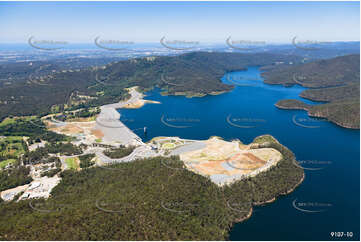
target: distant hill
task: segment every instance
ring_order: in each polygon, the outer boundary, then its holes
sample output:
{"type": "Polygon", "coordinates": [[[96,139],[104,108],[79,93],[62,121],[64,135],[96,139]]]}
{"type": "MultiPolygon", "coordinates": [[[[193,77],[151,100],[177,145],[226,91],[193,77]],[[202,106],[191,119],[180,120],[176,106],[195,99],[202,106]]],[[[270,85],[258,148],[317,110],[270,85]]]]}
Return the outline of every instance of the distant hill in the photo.
{"type": "MultiPolygon", "coordinates": [[[[52,67],[40,65],[39,68],[26,68],[28,78],[21,81],[12,81],[15,84],[0,86],[0,120],[10,115],[20,116],[27,115],[42,115],[54,110],[60,111],[64,109],[94,106],[117,102],[126,97],[128,93],[123,89],[132,86],[137,86],[145,90],[157,86],[163,89],[165,94],[174,95],[201,96],[208,94],[215,94],[231,90],[234,87],[222,83],[220,79],[225,72],[244,69],[251,65],[272,65],[276,63],[295,63],[300,62],[301,58],[295,56],[260,53],[248,54],[237,53],[193,52],[177,56],[165,56],[145,57],[113,62],[104,66],[89,67],[81,69],[57,70],[52,71],[52,67]],[[36,71],[40,68],[47,68],[47,75],[40,76],[36,71]]],[[[2,71],[4,78],[9,70],[13,70],[19,67],[10,68],[8,63],[6,67],[0,68],[0,77],[2,71]]],[[[24,79],[24,75],[20,73],[18,77],[24,79]]]]}
{"type": "Polygon", "coordinates": [[[338,57],[330,59],[311,62],[309,63],[285,67],[275,68],[263,74],[265,78],[265,83],[272,84],[280,84],[288,86],[291,85],[299,84],[305,87],[310,87],[315,88],[337,86],[341,86],[352,83],[359,83],[360,79],[360,73],[359,69],[360,63],[360,55],[348,55],[346,56],[338,57]]]}
{"type": "Polygon", "coordinates": [[[328,102],[326,104],[314,105],[308,105],[296,100],[281,100],[275,106],[286,109],[302,109],[307,110],[310,116],[321,117],[325,118],[343,127],[358,129],[360,128],[360,55],[348,55],[327,60],[323,60],[289,67],[282,67],[274,69],[264,73],[265,83],[272,84],[281,84],[286,86],[298,84],[307,87],[312,87],[300,93],[300,96],[311,100],[328,102]]]}

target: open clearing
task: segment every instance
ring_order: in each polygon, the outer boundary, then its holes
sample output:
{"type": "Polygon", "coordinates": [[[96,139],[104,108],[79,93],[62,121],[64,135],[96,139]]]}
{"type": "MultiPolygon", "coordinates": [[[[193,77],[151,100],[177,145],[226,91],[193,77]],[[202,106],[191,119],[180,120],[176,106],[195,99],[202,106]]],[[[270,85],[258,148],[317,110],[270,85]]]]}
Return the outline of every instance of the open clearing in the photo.
{"type": "Polygon", "coordinates": [[[79,169],[79,161],[78,157],[69,157],[71,158],[66,158],[65,161],[69,169],[75,169],[75,170],[79,169]]]}
{"type": "Polygon", "coordinates": [[[164,143],[163,145],[162,143],[162,148],[165,149],[174,149],[176,146],[176,144],[172,143],[164,143]]]}
{"type": "Polygon", "coordinates": [[[0,161],[0,169],[6,168],[5,167],[9,164],[15,162],[16,160],[20,155],[25,153],[22,143],[23,138],[19,136],[10,136],[0,139],[0,156],[3,157],[7,157],[7,159],[0,161]]]}
{"type": "Polygon", "coordinates": [[[213,177],[217,180],[212,180],[220,185],[228,183],[235,179],[249,176],[253,176],[276,164],[282,157],[280,152],[272,148],[264,148],[252,149],[250,148],[252,144],[244,145],[237,141],[228,142],[216,137],[214,137],[204,141],[205,147],[197,150],[181,153],[180,157],[184,162],[187,168],[201,175],[213,177]]]}
{"type": "Polygon", "coordinates": [[[7,165],[16,161],[16,159],[6,159],[8,160],[4,160],[0,162],[0,169],[2,169],[6,167],[7,165]]]}

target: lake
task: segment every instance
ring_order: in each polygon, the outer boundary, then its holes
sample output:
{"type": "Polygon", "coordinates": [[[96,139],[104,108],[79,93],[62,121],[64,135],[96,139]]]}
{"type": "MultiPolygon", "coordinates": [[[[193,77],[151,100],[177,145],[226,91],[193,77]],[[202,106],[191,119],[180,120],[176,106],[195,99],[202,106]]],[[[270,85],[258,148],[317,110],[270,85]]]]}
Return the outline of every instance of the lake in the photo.
{"type": "Polygon", "coordinates": [[[158,88],[146,93],[146,99],[158,101],[162,104],[148,104],[139,109],[118,110],[121,114],[121,120],[145,141],[157,136],[177,136],[190,139],[207,139],[211,136],[219,136],[227,140],[238,139],[245,143],[250,143],[255,137],[265,134],[270,134],[295,153],[296,158],[305,169],[306,176],[304,181],[293,193],[278,198],[274,203],[256,207],[252,217],[243,223],[235,224],[230,233],[230,240],[334,240],[333,233],[344,232],[342,240],[359,240],[360,222],[360,131],[343,128],[322,119],[313,119],[308,117],[306,112],[301,110],[280,110],[273,105],[279,100],[289,98],[302,100],[310,104],[316,103],[297,96],[306,88],[299,86],[288,87],[264,84],[259,67],[249,67],[247,71],[227,73],[221,80],[225,83],[235,85],[235,89],[230,92],[214,96],[209,95],[201,98],[188,98],[181,96],[161,96],[158,88]],[[143,131],[143,126],[147,126],[147,135],[143,131]]]}

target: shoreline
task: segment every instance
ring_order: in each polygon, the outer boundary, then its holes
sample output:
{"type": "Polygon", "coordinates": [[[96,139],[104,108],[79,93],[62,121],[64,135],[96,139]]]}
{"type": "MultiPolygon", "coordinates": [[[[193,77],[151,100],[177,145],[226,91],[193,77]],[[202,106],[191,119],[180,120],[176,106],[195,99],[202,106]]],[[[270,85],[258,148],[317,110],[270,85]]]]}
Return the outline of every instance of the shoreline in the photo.
{"type": "Polygon", "coordinates": [[[215,91],[208,93],[201,93],[185,92],[181,92],[169,93],[166,91],[161,92],[159,93],[163,96],[183,96],[187,98],[200,98],[204,97],[208,95],[213,96],[220,95],[229,92],[233,91],[233,89],[229,90],[219,91],[215,91]]]}
{"type": "Polygon", "coordinates": [[[354,127],[351,125],[342,124],[334,120],[331,120],[325,116],[314,114],[311,113],[311,109],[310,111],[307,107],[295,107],[293,106],[291,107],[279,105],[278,103],[277,103],[273,105],[280,109],[287,110],[301,110],[306,111],[308,116],[312,118],[312,117],[317,118],[323,118],[327,120],[327,121],[336,125],[340,127],[348,129],[359,130],[359,128],[355,127],[354,127]]]}
{"type": "Polygon", "coordinates": [[[302,110],[307,111],[309,110],[305,107],[301,107],[291,106],[293,107],[289,106],[283,106],[277,103],[273,105],[280,109],[289,110],[302,110]]]}
{"type": "Polygon", "coordinates": [[[248,214],[242,217],[235,220],[234,223],[241,223],[248,219],[252,216],[253,210],[253,206],[260,206],[268,204],[276,201],[279,196],[283,196],[287,195],[292,192],[300,185],[301,185],[305,178],[305,173],[303,173],[303,175],[300,181],[297,183],[291,188],[285,192],[280,193],[279,195],[272,198],[266,201],[262,202],[256,202],[252,203],[251,209],[250,210],[248,214]]]}
{"type": "Polygon", "coordinates": [[[129,104],[134,103],[142,99],[143,96],[142,93],[138,92],[135,87],[129,89],[131,96],[127,101],[121,101],[117,103],[107,104],[100,107],[101,110],[96,119],[96,124],[95,129],[100,130],[103,134],[103,140],[105,143],[110,142],[119,142],[124,145],[138,145],[143,144],[142,140],[120,120],[121,114],[116,109],[120,109],[129,104]]]}

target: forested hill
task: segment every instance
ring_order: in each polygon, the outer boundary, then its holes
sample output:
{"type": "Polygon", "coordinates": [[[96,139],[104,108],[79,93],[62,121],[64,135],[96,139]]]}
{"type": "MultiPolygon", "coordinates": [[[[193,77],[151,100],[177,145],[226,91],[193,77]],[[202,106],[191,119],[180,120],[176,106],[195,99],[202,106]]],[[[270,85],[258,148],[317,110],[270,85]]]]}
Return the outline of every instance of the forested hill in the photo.
{"type": "Polygon", "coordinates": [[[300,96],[311,100],[327,102],[326,104],[314,105],[305,105],[300,102],[296,102],[293,100],[285,100],[279,101],[275,106],[286,109],[304,109],[308,111],[309,115],[317,117],[323,117],[343,127],[359,129],[360,127],[360,55],[348,55],[327,60],[323,60],[305,64],[289,67],[278,68],[265,73],[264,72],[265,82],[271,84],[276,84],[291,85],[298,84],[307,87],[313,87],[302,92],[300,96]]]}
{"type": "Polygon", "coordinates": [[[173,57],[150,57],[119,62],[108,64],[104,70],[98,71],[101,78],[111,84],[115,84],[119,82],[125,82],[145,88],[148,88],[156,85],[166,89],[168,94],[187,93],[190,95],[201,95],[217,92],[229,91],[232,87],[221,83],[220,78],[227,72],[231,71],[242,70],[253,65],[271,65],[277,62],[292,62],[299,61],[300,57],[270,54],[251,54],[231,53],[209,52],[193,52],[173,57]]]}
{"type": "Polygon", "coordinates": [[[263,74],[265,78],[265,83],[272,84],[277,84],[290,85],[299,84],[305,87],[310,87],[315,88],[337,86],[360,82],[360,55],[353,54],[355,55],[348,55],[325,60],[321,60],[299,65],[275,68],[263,74]]]}
{"type": "MultiPolygon", "coordinates": [[[[271,65],[275,63],[297,63],[302,58],[288,55],[262,54],[221,53],[199,52],[193,52],[177,56],[166,56],[148,57],[125,60],[111,63],[107,65],[74,70],[51,70],[45,75],[41,75],[30,68],[27,73],[29,78],[25,81],[12,80],[11,84],[0,86],[0,120],[10,115],[20,116],[29,115],[42,115],[48,113],[52,110],[60,111],[64,109],[91,106],[97,106],[108,103],[117,102],[121,99],[126,97],[127,93],[124,88],[137,85],[141,88],[146,89],[158,86],[164,89],[167,94],[195,96],[215,93],[232,90],[232,86],[223,84],[220,79],[226,71],[241,70],[251,65],[271,65]]],[[[7,71],[0,67],[0,71],[7,71]]]]}
{"type": "Polygon", "coordinates": [[[121,163],[105,167],[97,167],[84,169],[79,172],[69,170],[61,173],[62,181],[54,189],[50,198],[46,200],[38,199],[16,201],[5,203],[0,200],[0,240],[33,240],[86,241],[90,240],[107,241],[127,240],[132,241],[157,241],[161,240],[180,241],[195,241],[225,240],[229,238],[229,231],[234,222],[240,222],[250,217],[252,213],[252,207],[273,201],[280,196],[285,195],[293,191],[304,180],[304,170],[298,166],[293,153],[271,136],[266,135],[257,137],[253,142],[263,146],[276,149],[282,154],[282,159],[273,167],[259,175],[238,181],[229,186],[219,187],[212,183],[210,179],[194,173],[184,168],[183,162],[177,157],[157,157],[121,163]]]}

